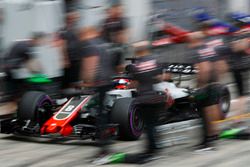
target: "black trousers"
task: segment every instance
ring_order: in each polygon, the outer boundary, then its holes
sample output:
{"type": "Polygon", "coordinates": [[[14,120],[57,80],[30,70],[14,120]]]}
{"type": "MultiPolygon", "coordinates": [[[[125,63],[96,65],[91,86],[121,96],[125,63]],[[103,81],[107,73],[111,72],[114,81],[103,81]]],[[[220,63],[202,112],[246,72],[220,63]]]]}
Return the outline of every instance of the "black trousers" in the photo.
{"type": "Polygon", "coordinates": [[[144,120],[146,127],[147,142],[147,146],[146,151],[149,152],[154,152],[157,147],[156,144],[157,136],[155,126],[156,126],[157,118],[157,113],[159,112],[155,110],[157,109],[151,106],[144,106],[146,107],[142,107],[142,116],[144,120]]]}
{"type": "Polygon", "coordinates": [[[141,112],[141,114],[144,120],[146,126],[147,142],[147,148],[146,152],[153,153],[156,151],[157,147],[157,137],[156,128],[159,112],[165,109],[166,105],[167,96],[164,94],[159,94],[158,92],[150,91],[151,92],[146,92],[139,95],[136,99],[138,105],[139,105],[141,112]]]}
{"type": "Polygon", "coordinates": [[[80,61],[72,61],[70,62],[71,64],[69,68],[65,68],[63,71],[64,75],[63,73],[62,82],[62,88],[67,88],[71,86],[71,84],[78,82],[80,79],[79,80],[80,70],[80,61]]]}
{"type": "Polygon", "coordinates": [[[97,134],[98,142],[102,150],[103,151],[107,151],[109,150],[108,146],[110,142],[110,135],[106,133],[107,126],[109,122],[109,117],[108,113],[105,109],[104,103],[106,92],[110,90],[111,89],[111,85],[103,85],[105,86],[101,86],[97,87],[97,92],[99,93],[98,98],[98,104],[99,106],[97,120],[96,119],[97,134]]]}
{"type": "Polygon", "coordinates": [[[11,98],[15,99],[19,97],[21,97],[21,96],[24,92],[27,87],[26,87],[24,83],[24,79],[14,79],[10,72],[7,72],[7,76],[4,80],[4,88],[5,94],[6,94],[10,96],[11,96],[11,98]]]}
{"type": "Polygon", "coordinates": [[[232,70],[233,75],[235,80],[238,92],[239,97],[240,96],[242,96],[246,95],[248,90],[246,90],[248,85],[247,84],[246,82],[245,84],[244,77],[245,76],[243,76],[246,71],[246,70],[245,70],[236,69],[232,70]]]}

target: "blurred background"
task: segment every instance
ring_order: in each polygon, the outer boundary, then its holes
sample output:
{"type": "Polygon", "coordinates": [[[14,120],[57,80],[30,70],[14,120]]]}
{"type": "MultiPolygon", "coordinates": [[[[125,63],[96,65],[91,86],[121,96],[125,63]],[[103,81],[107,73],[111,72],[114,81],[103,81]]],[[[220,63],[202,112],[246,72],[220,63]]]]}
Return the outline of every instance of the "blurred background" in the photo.
{"type": "MultiPolygon", "coordinates": [[[[74,0],[7,0],[0,0],[0,7],[1,13],[0,32],[1,43],[0,46],[2,59],[4,52],[14,43],[12,41],[29,38],[33,31],[40,31],[51,35],[46,38],[53,38],[52,34],[56,32],[64,26],[64,21],[65,5],[75,5],[80,14],[79,22],[77,23],[79,27],[90,26],[101,26],[102,21],[105,19],[105,11],[110,5],[119,0],[74,0]]],[[[128,19],[127,21],[130,28],[129,35],[129,41],[130,43],[147,38],[152,30],[152,26],[149,25],[149,20],[156,15],[162,15],[168,22],[173,23],[185,29],[191,30],[195,28],[192,17],[192,12],[198,8],[204,8],[209,13],[220,19],[225,19],[226,15],[231,12],[239,12],[248,13],[250,10],[250,4],[249,0],[240,0],[236,1],[232,0],[193,0],[189,1],[181,0],[177,0],[173,1],[169,0],[139,0],[135,1],[131,0],[121,0],[124,9],[124,14],[128,19]]],[[[60,69],[58,64],[59,54],[57,49],[49,46],[43,46],[37,54],[38,58],[42,64],[44,72],[51,77],[56,77],[61,75],[60,69]]],[[[170,46],[164,53],[165,55],[170,56],[171,60],[169,61],[184,61],[186,51],[182,45],[186,44],[179,44],[181,45],[170,46]]]]}
{"type": "MultiPolygon", "coordinates": [[[[74,51],[75,44],[65,46],[64,41],[71,40],[75,38],[64,34],[67,28],[71,26],[73,30],[79,30],[85,27],[93,27],[97,30],[103,31],[104,27],[108,25],[107,21],[113,12],[123,18],[123,22],[118,24],[118,29],[126,30],[125,39],[119,42],[109,41],[111,43],[115,43],[115,48],[122,48],[122,57],[134,57],[131,47],[134,42],[145,40],[150,41],[152,51],[159,62],[164,63],[179,63],[194,64],[191,55],[194,51],[189,48],[188,34],[201,29],[201,24],[205,22],[207,27],[213,31],[211,36],[216,38],[223,39],[225,45],[237,40],[234,35],[240,32],[246,32],[244,38],[249,40],[250,28],[250,0],[0,0],[0,115],[4,115],[16,111],[16,104],[9,104],[13,99],[7,96],[15,94],[15,90],[8,92],[12,88],[13,80],[10,85],[6,79],[10,73],[6,72],[11,69],[11,61],[7,61],[15,44],[20,41],[42,38],[42,42],[33,46],[31,50],[33,60],[29,69],[23,69],[11,72],[12,78],[14,74],[14,87],[19,84],[17,80],[30,78],[35,74],[40,74],[51,84],[45,85],[44,89],[51,95],[56,95],[60,89],[64,88],[63,84],[68,62],[65,59],[63,51],[65,48],[70,56],[72,46],[74,51]],[[111,11],[110,9],[118,4],[122,8],[117,11],[111,11]]],[[[250,44],[245,50],[248,57],[238,60],[225,58],[229,63],[229,68],[242,70],[242,77],[240,80],[244,81],[244,104],[247,103],[246,111],[249,111],[250,105],[248,96],[250,84],[250,44]]],[[[231,111],[239,111],[242,103],[240,101],[243,95],[238,93],[236,79],[231,70],[228,70],[220,79],[221,82],[229,87],[232,99],[231,111]]],[[[173,73],[173,79],[181,80],[181,87],[196,87],[196,75],[186,75],[180,78],[173,73]]],[[[116,146],[119,147],[127,147],[126,143],[120,143],[116,146]]],[[[131,149],[139,143],[134,142],[130,146],[131,149]]],[[[80,60],[72,58],[71,64],[80,60]]],[[[47,142],[47,148],[44,150],[50,150],[50,146],[47,142]]],[[[80,159],[82,155],[80,153],[76,156],[80,159]]],[[[69,146],[75,149],[74,143],[69,146]]],[[[218,152],[219,157],[224,155],[218,152]]],[[[174,165],[175,158],[171,161],[174,165]]],[[[71,161],[67,164],[71,167],[71,161]]],[[[51,162],[52,166],[57,163],[51,162]]],[[[124,61],[126,65],[130,62],[124,61]]],[[[81,37],[78,33],[76,37],[81,37]]],[[[18,59],[16,64],[20,64],[18,59]]],[[[247,146],[241,145],[242,148],[247,146]]],[[[115,31],[111,27],[111,31],[115,31]]],[[[246,150],[247,154],[250,150],[246,150]]]]}
{"type": "MultiPolygon", "coordinates": [[[[147,40],[151,42],[153,52],[155,57],[162,63],[194,63],[192,57],[193,49],[188,48],[189,43],[186,39],[189,33],[200,30],[204,22],[208,22],[208,28],[212,30],[216,29],[215,33],[211,37],[216,38],[223,39],[226,45],[235,38],[233,35],[242,30],[246,30],[249,35],[250,20],[250,0],[173,0],[80,0],[0,0],[0,86],[0,92],[2,101],[6,101],[5,96],[9,99],[7,94],[16,94],[14,88],[20,80],[29,78],[36,74],[41,74],[52,81],[51,84],[45,85],[45,90],[51,94],[57,94],[58,90],[65,86],[63,83],[66,77],[67,82],[76,82],[69,79],[73,74],[64,70],[68,68],[68,63],[65,59],[65,47],[72,65],[80,61],[73,56],[81,52],[75,50],[75,41],[79,40],[79,30],[85,27],[93,27],[103,33],[103,38],[110,43],[114,43],[115,48],[122,48],[122,60],[125,57],[133,57],[133,51],[130,46],[135,42],[142,40],[147,40]],[[28,68],[23,68],[23,61],[15,58],[11,58],[11,54],[17,57],[20,56],[14,51],[19,50],[13,46],[20,41],[30,40],[32,38],[42,39],[42,41],[32,47],[30,53],[32,60],[28,68]],[[121,41],[108,41],[106,36],[117,36],[113,33],[120,30],[126,30],[123,36],[125,40],[121,41]],[[15,84],[9,84],[8,78],[11,74],[14,80],[10,82],[15,84]],[[116,26],[112,19],[117,17],[118,22],[116,26]],[[67,29],[72,29],[71,32],[67,33],[67,29]],[[14,62],[16,67],[9,65],[14,62]],[[114,28],[110,27],[114,23],[114,28]],[[121,6],[116,9],[115,6],[121,6]],[[67,44],[61,44],[66,41],[67,44]]],[[[230,64],[230,68],[233,66],[240,66],[245,69],[242,74],[246,91],[249,92],[249,55],[245,59],[233,60],[235,63],[230,64]]],[[[232,94],[232,98],[238,98],[235,78],[229,69],[220,81],[228,85],[232,94]]],[[[181,86],[195,87],[195,75],[182,76],[181,86]]],[[[228,62],[232,61],[231,58],[226,58],[228,62]]],[[[75,66],[71,68],[80,68],[75,66]]]]}

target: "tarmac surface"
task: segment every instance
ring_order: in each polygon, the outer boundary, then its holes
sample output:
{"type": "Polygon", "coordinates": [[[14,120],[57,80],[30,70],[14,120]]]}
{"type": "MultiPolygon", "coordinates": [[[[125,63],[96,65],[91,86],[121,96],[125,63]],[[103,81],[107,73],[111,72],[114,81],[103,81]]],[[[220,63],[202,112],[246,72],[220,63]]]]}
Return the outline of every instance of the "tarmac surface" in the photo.
{"type": "MultiPolygon", "coordinates": [[[[89,167],[94,166],[90,161],[91,157],[95,154],[98,149],[95,141],[87,140],[71,140],[47,138],[36,138],[16,136],[9,134],[0,134],[0,166],[7,167],[59,167],[89,167]]],[[[161,158],[146,164],[141,165],[129,164],[121,164],[103,165],[106,166],[119,166],[123,167],[138,166],[172,167],[236,167],[234,166],[243,167],[250,167],[250,140],[236,140],[232,139],[224,140],[220,140],[216,142],[218,148],[214,151],[196,154],[192,147],[199,142],[199,138],[200,130],[199,126],[193,125],[191,129],[175,133],[163,135],[162,138],[162,142],[174,137],[186,135],[186,139],[180,142],[171,142],[161,151],[160,156],[161,158]]],[[[138,141],[115,141],[111,148],[114,152],[137,153],[143,150],[144,142],[144,136],[138,141]]],[[[238,107],[233,101],[232,106],[232,111],[238,107]]]]}
{"type": "MultiPolygon", "coordinates": [[[[46,166],[53,167],[80,167],[95,166],[90,163],[90,158],[98,149],[96,146],[94,141],[83,141],[75,140],[61,141],[50,139],[26,138],[18,137],[11,135],[6,135],[0,134],[0,164],[4,167],[42,167],[46,166]]],[[[236,167],[234,166],[243,167],[249,167],[250,161],[250,141],[235,140],[217,141],[217,150],[200,154],[194,153],[191,146],[197,142],[197,139],[193,139],[191,143],[165,148],[161,153],[161,158],[157,160],[139,166],[174,167],[236,167]]],[[[142,140],[134,142],[124,142],[118,141],[113,144],[113,150],[116,152],[123,152],[130,153],[139,152],[143,146],[142,140]]],[[[138,166],[140,165],[128,164],[115,164],[113,165],[103,165],[106,166],[120,166],[125,167],[134,166],[138,166]]]]}

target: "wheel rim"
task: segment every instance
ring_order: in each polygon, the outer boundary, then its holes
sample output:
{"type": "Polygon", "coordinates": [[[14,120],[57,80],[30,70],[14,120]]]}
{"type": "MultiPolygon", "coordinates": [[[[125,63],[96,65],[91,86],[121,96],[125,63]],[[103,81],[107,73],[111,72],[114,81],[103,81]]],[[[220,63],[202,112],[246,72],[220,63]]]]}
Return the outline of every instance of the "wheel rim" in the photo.
{"type": "Polygon", "coordinates": [[[47,103],[51,105],[52,103],[51,99],[50,99],[47,95],[43,97],[40,101],[37,106],[39,108],[43,107],[45,103],[47,103]]]}
{"type": "Polygon", "coordinates": [[[133,107],[132,111],[130,113],[130,127],[132,131],[132,132],[135,136],[139,136],[141,135],[144,128],[144,123],[139,111],[138,108],[134,107],[133,107]]]}
{"type": "Polygon", "coordinates": [[[227,113],[229,107],[229,103],[228,100],[229,100],[227,96],[223,96],[220,100],[220,103],[221,109],[223,113],[227,113]]]}
{"type": "Polygon", "coordinates": [[[52,103],[50,99],[47,96],[43,98],[38,105],[37,108],[38,112],[37,110],[36,118],[39,123],[42,123],[47,120],[50,114],[47,110],[49,110],[51,107],[52,103]],[[46,110],[45,111],[43,114],[42,110],[46,110]]]}

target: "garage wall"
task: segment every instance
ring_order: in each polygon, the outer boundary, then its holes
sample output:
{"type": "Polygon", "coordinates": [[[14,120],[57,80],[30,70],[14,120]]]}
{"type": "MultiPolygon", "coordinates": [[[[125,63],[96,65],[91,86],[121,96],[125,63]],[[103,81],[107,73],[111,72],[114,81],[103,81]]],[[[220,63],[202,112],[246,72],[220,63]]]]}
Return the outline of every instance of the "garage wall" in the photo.
{"type": "Polygon", "coordinates": [[[32,21],[31,23],[32,17],[32,5],[33,5],[30,0],[20,0],[20,2],[19,2],[15,0],[11,0],[7,1],[3,1],[3,11],[4,17],[2,30],[3,36],[3,46],[2,46],[4,49],[8,47],[12,41],[13,41],[17,39],[23,39],[27,38],[32,30],[32,21]]]}
{"type": "MultiPolygon", "coordinates": [[[[230,11],[244,11],[246,12],[250,10],[250,0],[182,0],[122,0],[125,10],[126,15],[130,18],[129,23],[131,26],[131,41],[136,41],[145,38],[146,35],[145,26],[146,21],[149,14],[160,9],[161,10],[165,10],[169,15],[169,20],[176,22],[182,26],[186,27],[190,27],[190,23],[187,18],[188,15],[191,9],[197,7],[194,4],[205,7],[214,13],[219,17],[223,17],[223,13],[230,11]]],[[[59,25],[58,16],[56,14],[60,15],[60,9],[54,10],[54,14],[49,16],[45,8],[36,8],[33,10],[38,10],[38,13],[41,13],[36,20],[37,21],[31,23],[29,20],[33,18],[34,20],[34,15],[30,9],[36,3],[45,3],[42,5],[46,5],[46,3],[54,3],[60,1],[61,5],[63,0],[58,0],[50,1],[42,0],[38,1],[32,0],[0,0],[0,6],[2,1],[4,4],[4,8],[6,12],[7,22],[8,26],[18,25],[18,30],[14,31],[10,33],[11,29],[7,28],[4,28],[3,33],[7,39],[7,41],[10,41],[17,38],[23,38],[27,36],[29,31],[33,29],[42,29],[49,30],[55,29],[54,25],[59,25]],[[43,18],[44,18],[49,19],[46,23],[43,18]],[[10,12],[12,11],[19,11],[17,12],[10,12]],[[54,24],[47,24],[51,22],[54,24]],[[41,24],[38,23],[42,20],[41,24]],[[35,26],[34,28],[31,26],[35,26]]],[[[80,26],[89,25],[98,25],[105,16],[104,11],[108,4],[108,0],[80,0],[80,10],[82,17],[80,22],[80,26]]],[[[8,42],[3,42],[5,48],[6,46],[8,42]]]]}
{"type": "MultiPolygon", "coordinates": [[[[63,7],[61,0],[55,1],[45,1],[23,0],[2,0],[2,6],[4,14],[4,19],[2,27],[2,46],[4,53],[12,45],[15,40],[20,40],[29,38],[33,32],[43,32],[48,34],[52,34],[62,27],[63,19],[62,7],[63,7]]],[[[56,77],[62,74],[60,69],[59,62],[60,57],[58,48],[52,47],[51,42],[52,36],[48,35],[47,40],[46,38],[47,43],[42,46],[36,48],[36,57],[40,62],[43,68],[43,73],[44,73],[51,77],[56,77]]]]}
{"type": "Polygon", "coordinates": [[[231,12],[235,11],[250,12],[250,0],[227,0],[229,1],[228,6],[228,11],[232,11],[231,12]]]}
{"type": "Polygon", "coordinates": [[[98,26],[102,23],[101,22],[105,17],[105,9],[107,8],[107,4],[108,0],[80,0],[80,5],[79,9],[81,14],[80,26],[98,26]]]}
{"type": "Polygon", "coordinates": [[[147,37],[147,33],[145,25],[151,12],[151,1],[149,0],[125,0],[123,1],[126,14],[126,15],[129,19],[129,23],[131,28],[130,31],[130,41],[132,42],[141,40],[146,38],[147,37]]]}

